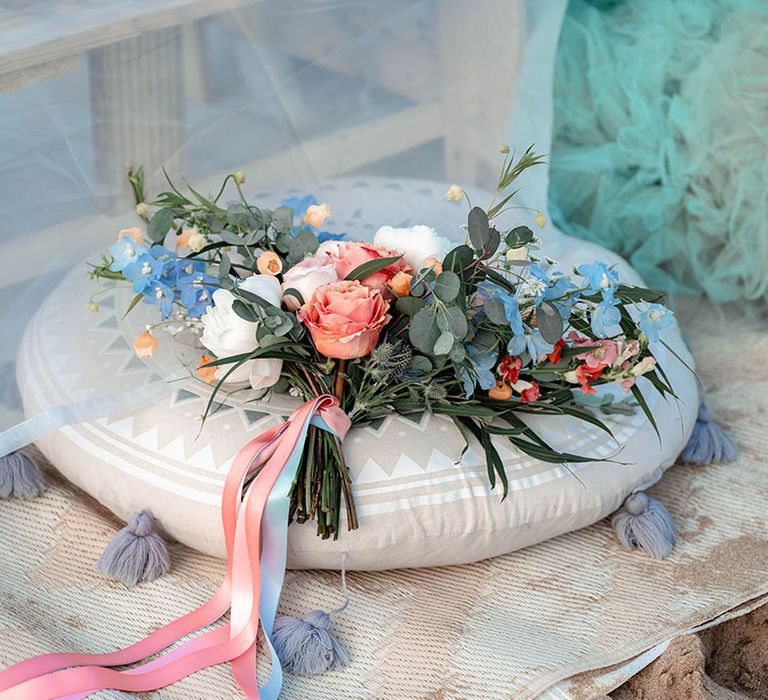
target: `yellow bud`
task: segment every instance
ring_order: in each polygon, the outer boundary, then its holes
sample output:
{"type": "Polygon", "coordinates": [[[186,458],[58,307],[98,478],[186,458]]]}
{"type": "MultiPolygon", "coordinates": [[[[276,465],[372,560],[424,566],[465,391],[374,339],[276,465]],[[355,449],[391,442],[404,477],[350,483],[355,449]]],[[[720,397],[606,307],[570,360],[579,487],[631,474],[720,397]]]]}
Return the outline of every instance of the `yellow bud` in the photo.
{"type": "Polygon", "coordinates": [[[499,147],[499,151],[503,154],[507,154],[511,151],[509,145],[505,144],[499,147]]]}
{"type": "Polygon", "coordinates": [[[234,173],[234,179],[237,184],[240,185],[244,184],[246,180],[246,174],[241,170],[240,170],[234,173]]]}
{"type": "Polygon", "coordinates": [[[460,201],[464,195],[464,190],[459,185],[453,184],[446,193],[445,196],[446,199],[453,202],[460,201]]]}
{"type": "Polygon", "coordinates": [[[546,226],[547,220],[546,215],[540,211],[536,211],[536,223],[539,228],[542,229],[546,226]]]}
{"type": "Polygon", "coordinates": [[[148,205],[143,202],[137,204],[135,209],[136,213],[139,217],[144,218],[148,215],[149,211],[148,205]]]}
{"type": "Polygon", "coordinates": [[[88,308],[91,313],[95,313],[99,312],[100,308],[98,304],[94,301],[92,299],[89,303],[88,308]]]}

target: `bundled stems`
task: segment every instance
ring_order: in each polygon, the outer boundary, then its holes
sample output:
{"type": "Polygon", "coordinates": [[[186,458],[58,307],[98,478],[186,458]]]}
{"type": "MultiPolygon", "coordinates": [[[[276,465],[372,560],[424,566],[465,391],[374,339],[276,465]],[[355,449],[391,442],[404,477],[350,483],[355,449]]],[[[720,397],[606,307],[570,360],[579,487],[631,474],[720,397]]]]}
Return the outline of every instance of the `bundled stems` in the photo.
{"type": "Polygon", "coordinates": [[[346,366],[347,362],[346,359],[340,359],[337,367],[334,386],[334,393],[343,409],[343,396],[346,366]]]}

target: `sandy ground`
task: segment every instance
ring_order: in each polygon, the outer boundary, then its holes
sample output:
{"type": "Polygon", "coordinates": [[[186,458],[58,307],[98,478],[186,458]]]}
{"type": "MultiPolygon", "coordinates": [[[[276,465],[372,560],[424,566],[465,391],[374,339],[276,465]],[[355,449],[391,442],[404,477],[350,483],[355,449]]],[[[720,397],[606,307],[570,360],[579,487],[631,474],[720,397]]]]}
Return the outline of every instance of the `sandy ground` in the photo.
{"type": "Polygon", "coordinates": [[[768,606],[697,634],[680,637],[672,642],[664,654],[640,673],[615,691],[611,696],[616,700],[711,700],[768,699],[768,606]]]}

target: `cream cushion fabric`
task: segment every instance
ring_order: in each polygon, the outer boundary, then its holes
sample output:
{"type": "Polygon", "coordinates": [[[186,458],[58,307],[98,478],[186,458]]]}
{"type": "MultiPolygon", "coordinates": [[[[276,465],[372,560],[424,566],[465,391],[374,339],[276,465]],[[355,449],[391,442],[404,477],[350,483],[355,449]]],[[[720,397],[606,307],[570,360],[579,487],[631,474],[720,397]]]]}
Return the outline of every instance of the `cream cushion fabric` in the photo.
{"type": "MultiPolygon", "coordinates": [[[[431,566],[474,561],[518,549],[588,525],[615,511],[633,489],[655,479],[674,462],[693,429],[698,401],[695,377],[674,355],[661,348],[656,350],[680,400],[662,400],[652,391],[648,392],[661,432],[660,441],[642,413],[606,418],[616,438],[569,418],[543,417],[531,422],[552,445],[564,451],[617,460],[575,464],[569,469],[528,458],[500,440],[498,444],[509,478],[510,496],[502,503],[500,493],[489,488],[484,460],[474,444],[457,465],[464,443],[450,419],[431,415],[386,417],[369,426],[352,428],[344,444],[361,522],[358,531],[342,533],[336,542],[316,538],[313,524],[292,525],[289,531],[289,566],[296,568],[337,568],[345,550],[350,569],[372,569],[431,566]]],[[[174,384],[167,397],[149,406],[60,429],[38,441],[39,448],[63,474],[124,520],[137,510],[149,508],[169,535],[203,552],[224,556],[218,501],[227,470],[241,446],[291,412],[298,403],[288,395],[265,402],[249,402],[247,396],[230,397],[209,418],[201,433],[199,421],[211,388],[191,376],[174,384]]],[[[30,322],[19,356],[18,378],[28,416],[46,408],[138,386],[198,363],[201,349],[189,337],[170,342],[163,336],[158,354],[148,361],[136,358],[129,344],[157,310],[142,304],[126,318],[121,318],[132,296],[130,289],[111,288],[99,297],[100,313],[89,313],[86,302],[94,290],[84,266],[73,271],[30,322]]],[[[320,200],[333,203],[334,230],[347,230],[352,238],[369,238],[379,225],[431,224],[447,237],[460,238],[465,209],[442,199],[446,184],[382,179],[337,181],[314,191],[320,200]]],[[[639,282],[638,277],[610,252],[563,236],[550,227],[542,233],[546,254],[559,260],[563,268],[597,259],[620,263],[624,280],[639,282]]],[[[689,366],[693,363],[676,330],[668,336],[671,347],[689,366]]],[[[254,193],[254,200],[275,203],[284,193],[254,193]]],[[[482,193],[473,193],[473,201],[484,201],[482,193]]]]}

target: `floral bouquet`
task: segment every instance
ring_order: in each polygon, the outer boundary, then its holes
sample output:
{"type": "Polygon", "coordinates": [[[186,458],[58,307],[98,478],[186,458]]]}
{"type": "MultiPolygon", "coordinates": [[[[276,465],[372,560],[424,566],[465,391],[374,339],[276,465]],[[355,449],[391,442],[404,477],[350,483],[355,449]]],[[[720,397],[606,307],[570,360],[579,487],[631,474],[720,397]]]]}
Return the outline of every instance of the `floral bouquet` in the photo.
{"type": "MultiPolygon", "coordinates": [[[[372,243],[346,240],[344,235],[321,231],[332,211],[312,198],[287,200],[275,210],[260,209],[244,197],[242,172],[229,175],[216,195],[184,194],[173,185],[150,205],[145,204],[142,170],[129,173],[145,228],[126,229],[92,272],[94,277],[130,282],[136,294],[130,308],[141,302],[158,305],[161,319],[133,342],[137,355],[150,356],[159,342],[152,331],[164,326],[193,328],[205,350],[195,375],[214,386],[206,414],[220,391],[287,392],[308,402],[331,393],[352,424],[362,424],[391,413],[431,412],[449,416],[467,440],[475,439],[484,449],[491,488],[499,481],[505,497],[508,479],[493,441],[503,439],[534,458],[565,465],[594,458],[553,450],[525,421],[526,414],[569,415],[611,433],[596,410],[642,410],[656,426],[637,380],[641,376],[661,395],[675,395],[649,344],[674,322],[659,292],[622,283],[615,269],[599,261],[566,272],[552,259],[539,255],[539,240],[527,225],[502,230],[494,222],[512,205],[517,177],[542,161],[530,148],[518,158],[503,146],[504,160],[495,194],[486,209],[472,204],[460,186],[453,185],[445,196],[452,201],[466,200],[469,209],[463,243],[453,244],[427,226],[379,228],[372,243]],[[620,406],[605,406],[595,387],[614,383],[629,399],[620,406]],[[220,201],[231,183],[237,200],[225,207],[220,201]]],[[[308,430],[291,488],[290,518],[302,522],[315,518],[321,537],[338,536],[343,498],[350,530],[358,526],[350,480],[339,436],[312,423],[308,430]]],[[[535,213],[538,226],[545,226],[544,214],[535,213]]]]}

